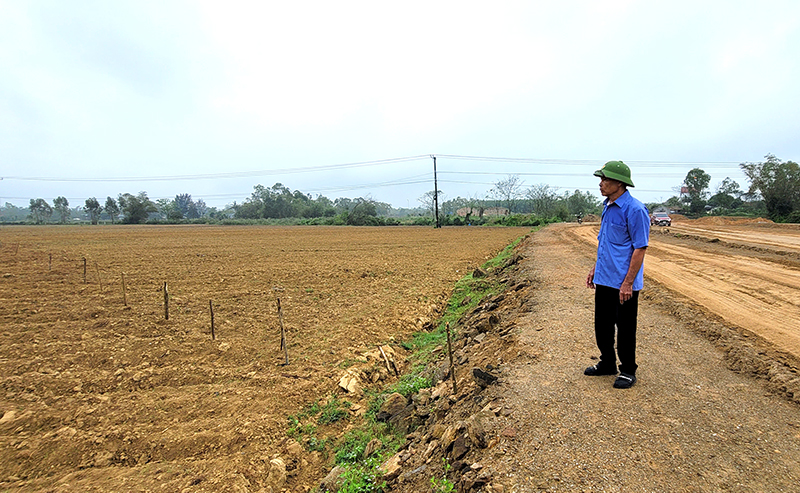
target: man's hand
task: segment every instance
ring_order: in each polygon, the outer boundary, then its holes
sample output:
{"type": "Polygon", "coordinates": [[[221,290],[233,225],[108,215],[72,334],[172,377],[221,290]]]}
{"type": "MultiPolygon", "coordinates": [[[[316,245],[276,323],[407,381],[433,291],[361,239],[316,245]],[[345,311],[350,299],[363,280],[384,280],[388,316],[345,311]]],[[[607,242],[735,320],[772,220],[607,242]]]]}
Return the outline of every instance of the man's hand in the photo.
{"type": "Polygon", "coordinates": [[[595,267],[593,266],[586,279],[586,284],[587,288],[594,289],[595,289],[595,285],[593,281],[595,272],[595,267]]]}
{"type": "Polygon", "coordinates": [[[620,304],[623,304],[632,297],[632,282],[625,281],[621,286],[619,291],[620,299],[620,304]]]}
{"type": "Polygon", "coordinates": [[[627,274],[620,288],[620,304],[622,304],[632,297],[632,285],[637,274],[643,263],[647,247],[642,247],[644,248],[635,249],[632,254],[631,260],[627,274]]]}

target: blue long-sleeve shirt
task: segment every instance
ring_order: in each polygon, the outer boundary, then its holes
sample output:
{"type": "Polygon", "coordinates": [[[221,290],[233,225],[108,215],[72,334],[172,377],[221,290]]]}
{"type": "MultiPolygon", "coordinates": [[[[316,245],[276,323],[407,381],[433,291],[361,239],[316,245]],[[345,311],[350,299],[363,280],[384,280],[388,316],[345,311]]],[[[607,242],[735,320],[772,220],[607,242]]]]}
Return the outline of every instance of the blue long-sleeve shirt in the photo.
{"type": "MultiPolygon", "coordinates": [[[[598,250],[593,283],[619,290],[627,274],[630,265],[632,254],[635,249],[647,247],[649,243],[650,223],[647,209],[638,199],[634,199],[627,190],[612,203],[605,199],[600,230],[598,237],[598,250]]],[[[634,279],[632,290],[637,292],[643,288],[643,264],[634,279]]]]}

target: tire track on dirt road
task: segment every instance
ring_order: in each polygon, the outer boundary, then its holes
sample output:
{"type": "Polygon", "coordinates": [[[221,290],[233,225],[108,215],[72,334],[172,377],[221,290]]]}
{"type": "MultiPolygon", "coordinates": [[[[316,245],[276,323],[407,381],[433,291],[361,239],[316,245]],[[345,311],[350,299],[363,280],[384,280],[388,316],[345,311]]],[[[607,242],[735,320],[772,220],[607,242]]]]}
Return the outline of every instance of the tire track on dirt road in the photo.
{"type": "Polygon", "coordinates": [[[773,249],[778,249],[782,251],[800,253],[800,229],[781,229],[777,231],[753,225],[758,232],[757,236],[753,234],[753,228],[742,232],[741,227],[732,226],[721,226],[710,228],[680,222],[674,224],[669,228],[670,232],[684,234],[697,235],[703,237],[714,238],[735,243],[745,243],[758,245],[773,249]]]}

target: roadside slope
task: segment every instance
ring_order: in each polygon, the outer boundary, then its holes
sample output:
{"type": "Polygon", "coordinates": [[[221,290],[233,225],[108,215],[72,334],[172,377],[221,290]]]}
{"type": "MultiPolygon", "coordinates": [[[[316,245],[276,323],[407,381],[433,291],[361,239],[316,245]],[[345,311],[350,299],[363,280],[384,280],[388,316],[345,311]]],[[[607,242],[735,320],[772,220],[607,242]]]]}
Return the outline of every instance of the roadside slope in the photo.
{"type": "Polygon", "coordinates": [[[584,287],[584,279],[593,261],[593,247],[569,233],[570,225],[552,225],[532,235],[525,245],[523,271],[532,281],[532,310],[516,321],[521,353],[530,356],[514,360],[506,367],[498,398],[509,411],[498,417],[493,430],[502,438],[483,461],[491,464],[498,480],[514,491],[795,491],[800,478],[800,407],[782,396],[770,393],[764,382],[729,370],[730,358],[702,334],[721,322],[692,309],[669,310],[663,299],[679,304],[686,303],[651,281],[647,282],[640,303],[638,384],[631,390],[612,389],[613,377],[585,377],[582,372],[596,354],[593,332],[593,292],[584,287]]]}

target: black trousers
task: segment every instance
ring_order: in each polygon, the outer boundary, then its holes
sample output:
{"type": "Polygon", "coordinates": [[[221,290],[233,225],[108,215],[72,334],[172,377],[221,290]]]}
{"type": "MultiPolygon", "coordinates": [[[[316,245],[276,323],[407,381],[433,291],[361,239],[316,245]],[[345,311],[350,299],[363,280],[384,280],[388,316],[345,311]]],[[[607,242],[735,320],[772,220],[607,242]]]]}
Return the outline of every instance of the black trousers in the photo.
{"type": "Polygon", "coordinates": [[[606,368],[616,366],[617,354],[620,362],[619,372],[634,375],[638,367],[635,356],[639,291],[634,291],[631,298],[622,305],[619,300],[619,290],[606,286],[596,285],[595,296],[595,333],[597,345],[601,353],[599,366],[606,368]],[[615,352],[615,331],[616,333],[616,355],[615,352]]]}

